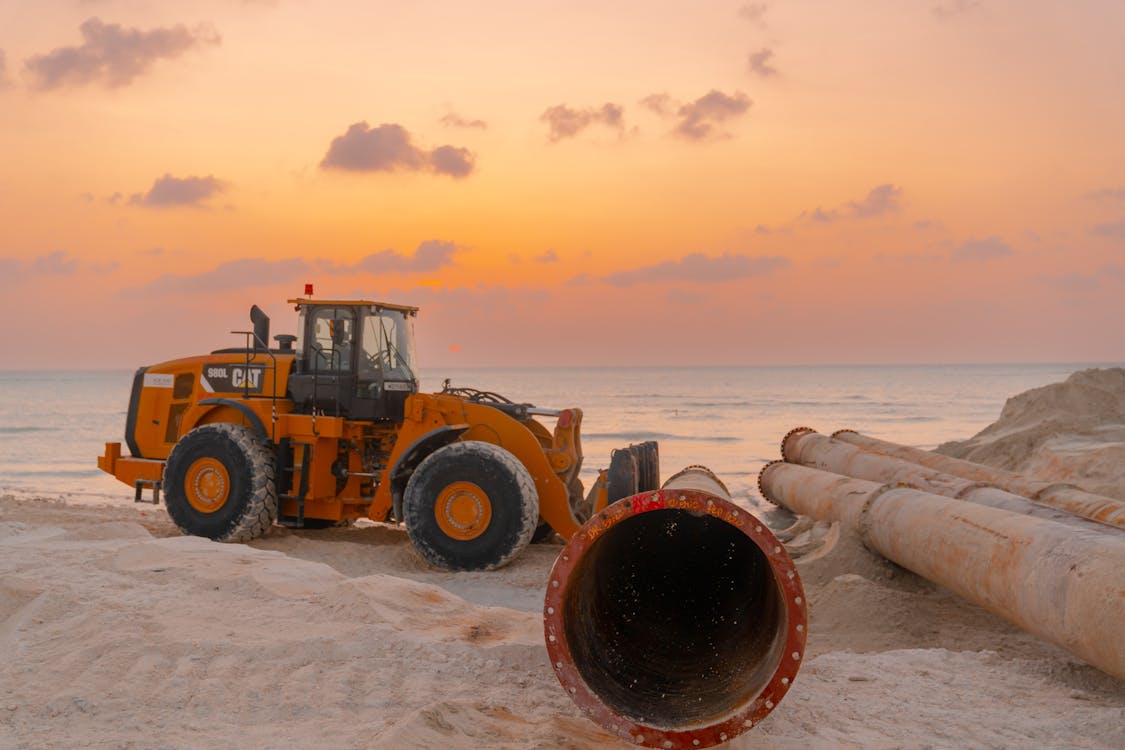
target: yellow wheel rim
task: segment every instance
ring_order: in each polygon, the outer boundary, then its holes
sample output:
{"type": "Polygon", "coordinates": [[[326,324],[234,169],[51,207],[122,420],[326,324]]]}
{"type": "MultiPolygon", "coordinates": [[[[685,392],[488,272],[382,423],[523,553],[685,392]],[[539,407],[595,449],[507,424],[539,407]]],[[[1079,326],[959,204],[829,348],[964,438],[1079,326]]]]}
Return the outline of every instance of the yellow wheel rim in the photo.
{"type": "Polygon", "coordinates": [[[226,468],[219,460],[207,457],[198,459],[189,467],[184,480],[186,497],[192,508],[203,513],[212,513],[223,507],[230,495],[230,477],[226,468]]]}
{"type": "Polygon", "coordinates": [[[477,485],[470,482],[458,481],[448,485],[440,492],[435,505],[435,517],[440,528],[448,536],[455,539],[465,541],[476,538],[482,534],[490,523],[492,510],[490,501],[486,492],[477,485]]]}

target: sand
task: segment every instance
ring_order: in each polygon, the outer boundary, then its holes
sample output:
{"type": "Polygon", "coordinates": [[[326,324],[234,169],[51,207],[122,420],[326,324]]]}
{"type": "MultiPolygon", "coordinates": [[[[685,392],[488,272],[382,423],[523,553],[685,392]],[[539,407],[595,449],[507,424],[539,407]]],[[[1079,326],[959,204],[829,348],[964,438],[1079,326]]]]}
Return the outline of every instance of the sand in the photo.
{"type": "Polygon", "coordinates": [[[970,439],[944,443],[936,449],[941,453],[1022,473],[1045,480],[1074,483],[1091,492],[1125,500],[1125,368],[1084,369],[1074,373],[1065,381],[1030,390],[1008,399],[997,421],[970,439]]]}
{"type": "MultiPolygon", "coordinates": [[[[559,545],[535,545],[500,572],[451,574],[429,567],[413,552],[402,529],[375,524],[313,532],[280,529],[248,545],[222,544],[179,535],[163,510],[150,506],[69,504],[57,498],[0,497],[0,748],[266,749],[335,748],[628,748],[587,720],[560,689],[545,656],[540,613],[543,586],[559,545]]],[[[733,748],[1125,748],[1125,684],[865,550],[853,536],[836,526],[802,520],[781,533],[798,562],[810,602],[808,657],[788,696],[761,725],[728,745],[733,748]]],[[[970,457],[1021,470],[1084,472],[1098,466],[1098,491],[1125,492],[1125,465],[1087,455],[1117,449],[1116,440],[1125,372],[1076,373],[1061,392],[1053,386],[1010,399],[999,422],[965,444],[970,457]]],[[[773,525],[787,525],[783,513],[766,515],[773,525]]]]}

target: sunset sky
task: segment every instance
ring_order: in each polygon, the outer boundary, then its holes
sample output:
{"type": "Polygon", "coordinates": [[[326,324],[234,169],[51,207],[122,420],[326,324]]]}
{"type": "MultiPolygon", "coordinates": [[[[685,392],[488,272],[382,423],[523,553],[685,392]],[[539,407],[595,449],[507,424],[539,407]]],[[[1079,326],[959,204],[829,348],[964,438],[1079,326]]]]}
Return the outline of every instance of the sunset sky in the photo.
{"type": "Polygon", "coordinates": [[[274,333],[294,332],[294,312],[285,302],[313,282],[318,297],[375,299],[421,306],[416,335],[422,366],[1051,362],[1125,361],[1125,1],[1058,0],[491,1],[107,0],[0,0],[0,252],[2,368],[132,367],[233,345],[254,302],[271,314],[274,333]]]}

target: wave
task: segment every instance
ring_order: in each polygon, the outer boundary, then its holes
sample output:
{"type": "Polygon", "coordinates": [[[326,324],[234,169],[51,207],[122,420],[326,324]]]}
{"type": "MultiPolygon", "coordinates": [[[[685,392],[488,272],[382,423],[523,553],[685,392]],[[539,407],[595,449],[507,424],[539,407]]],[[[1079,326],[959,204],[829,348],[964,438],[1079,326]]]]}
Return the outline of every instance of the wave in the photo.
{"type": "Polygon", "coordinates": [[[20,434],[46,432],[56,432],[61,429],[57,427],[31,426],[22,426],[6,427],[0,426],[0,435],[13,434],[20,434]]]}
{"type": "Polygon", "coordinates": [[[621,440],[635,442],[639,441],[658,440],[700,442],[713,442],[730,443],[743,441],[741,437],[727,436],[694,436],[655,432],[638,431],[636,432],[617,432],[584,434],[583,439],[596,439],[621,440]]]}

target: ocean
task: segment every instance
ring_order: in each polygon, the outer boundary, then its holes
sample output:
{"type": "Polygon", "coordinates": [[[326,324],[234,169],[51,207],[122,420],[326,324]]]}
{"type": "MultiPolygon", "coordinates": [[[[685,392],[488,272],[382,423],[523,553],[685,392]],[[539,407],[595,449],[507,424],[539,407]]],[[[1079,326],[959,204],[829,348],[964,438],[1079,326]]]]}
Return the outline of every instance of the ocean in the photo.
{"type": "MultiPolygon", "coordinates": [[[[607,467],[611,449],[647,439],[660,443],[661,475],[665,478],[688,464],[705,464],[724,480],[737,500],[756,493],[756,474],[765,463],[779,457],[779,441],[789,429],[803,425],[827,433],[847,427],[884,439],[930,449],[945,441],[970,437],[997,419],[1007,398],[1028,389],[1063,380],[1075,370],[1121,364],[1051,364],[1041,365],[830,366],[436,369],[422,372],[422,390],[437,391],[446,377],[455,385],[497,392],[511,399],[547,408],[582,408],[583,479],[588,487],[598,469],[607,467]]],[[[76,502],[131,503],[133,491],[95,468],[106,441],[122,441],[132,370],[114,371],[0,371],[0,492],[29,496],[65,496],[76,502]]]]}

